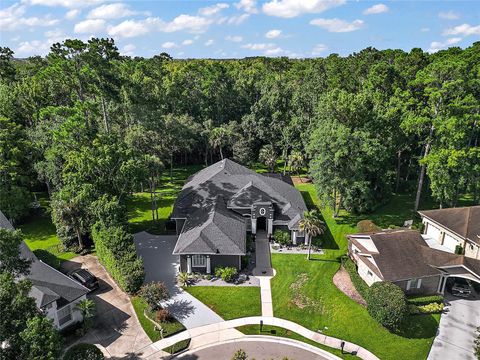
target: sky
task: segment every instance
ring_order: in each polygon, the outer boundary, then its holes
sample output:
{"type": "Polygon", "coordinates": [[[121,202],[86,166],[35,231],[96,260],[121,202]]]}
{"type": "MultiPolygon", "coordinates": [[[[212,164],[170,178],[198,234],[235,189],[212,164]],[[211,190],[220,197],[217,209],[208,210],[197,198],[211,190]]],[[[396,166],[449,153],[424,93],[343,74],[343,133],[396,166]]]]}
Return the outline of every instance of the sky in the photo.
{"type": "Polygon", "coordinates": [[[411,0],[381,1],[315,0],[234,0],[230,1],[170,0],[145,1],[97,0],[0,0],[0,46],[9,46],[18,58],[47,54],[52,43],[74,38],[86,41],[92,37],[113,37],[121,55],[150,57],[165,51],[175,58],[240,58],[252,56],[325,57],[333,52],[344,56],[371,46],[378,49],[399,48],[408,51],[417,46],[432,53],[452,46],[467,47],[480,39],[480,0],[460,1],[417,1],[411,0]]]}

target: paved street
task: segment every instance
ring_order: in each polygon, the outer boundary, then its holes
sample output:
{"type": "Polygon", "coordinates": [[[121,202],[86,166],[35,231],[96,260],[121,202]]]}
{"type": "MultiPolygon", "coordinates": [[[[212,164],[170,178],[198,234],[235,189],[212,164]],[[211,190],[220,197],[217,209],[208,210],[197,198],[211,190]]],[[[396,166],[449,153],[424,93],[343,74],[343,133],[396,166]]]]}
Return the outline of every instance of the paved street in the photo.
{"type": "Polygon", "coordinates": [[[176,242],[177,236],[173,235],[153,235],[146,232],[141,232],[134,235],[135,246],[139,255],[143,258],[146,275],[145,282],[158,281],[163,281],[169,289],[171,297],[168,301],[163,304],[177,320],[183,324],[188,329],[209,324],[217,323],[224,320],[204,304],[194,297],[180,288],[176,286],[176,277],[179,265],[178,260],[178,256],[172,255],[173,250],[176,242]]]}
{"type": "Polygon", "coordinates": [[[427,360],[476,360],[473,351],[475,329],[480,325],[480,297],[477,295],[476,299],[469,299],[457,298],[447,294],[446,299],[448,303],[445,309],[445,313],[442,314],[437,336],[434,341],[429,355],[427,360]]]}

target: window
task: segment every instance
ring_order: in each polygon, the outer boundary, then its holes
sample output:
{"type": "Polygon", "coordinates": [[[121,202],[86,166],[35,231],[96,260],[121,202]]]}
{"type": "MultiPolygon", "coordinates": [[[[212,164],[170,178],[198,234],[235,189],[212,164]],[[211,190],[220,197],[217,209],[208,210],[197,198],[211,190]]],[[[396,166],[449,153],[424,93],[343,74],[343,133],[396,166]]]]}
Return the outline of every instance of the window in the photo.
{"type": "Polygon", "coordinates": [[[195,267],[206,267],[206,256],[202,255],[193,255],[192,258],[192,266],[195,267]]]}
{"type": "Polygon", "coordinates": [[[474,245],[472,244],[470,244],[470,250],[474,250],[474,245]]]}
{"type": "Polygon", "coordinates": [[[72,320],[72,317],[70,307],[69,305],[66,306],[57,311],[57,316],[59,325],[61,326],[68,322],[72,320]]]}
{"type": "Polygon", "coordinates": [[[369,276],[373,276],[373,273],[371,271],[367,271],[367,275],[369,276]]]}
{"type": "Polygon", "coordinates": [[[422,279],[412,279],[407,281],[407,290],[414,289],[419,289],[421,286],[422,279]]]}

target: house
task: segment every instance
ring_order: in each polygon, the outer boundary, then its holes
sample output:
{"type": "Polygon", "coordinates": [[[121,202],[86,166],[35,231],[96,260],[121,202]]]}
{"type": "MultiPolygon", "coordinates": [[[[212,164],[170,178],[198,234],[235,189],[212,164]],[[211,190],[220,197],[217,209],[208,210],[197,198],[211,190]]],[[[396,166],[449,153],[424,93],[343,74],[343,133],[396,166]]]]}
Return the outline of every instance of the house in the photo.
{"type": "Polygon", "coordinates": [[[241,259],[246,253],[246,243],[247,233],[264,236],[270,236],[276,228],[290,232],[293,244],[309,241],[298,226],[307,208],[301,195],[288,178],[269,174],[261,175],[228,159],[224,159],[192,175],[183,187],[175,203],[171,218],[175,220],[178,239],[173,254],[180,256],[180,271],[210,273],[218,266],[231,266],[241,269],[241,259]]]}
{"type": "Polygon", "coordinates": [[[429,294],[444,293],[448,278],[459,277],[480,283],[480,260],[473,259],[465,256],[450,253],[429,247],[420,233],[413,230],[386,230],[378,232],[365,234],[356,234],[347,236],[349,255],[356,264],[358,273],[369,286],[376,282],[383,281],[389,281],[395,283],[407,294],[429,294]]]}
{"type": "MultiPolygon", "coordinates": [[[[39,310],[47,317],[52,320],[55,327],[59,330],[64,329],[82,320],[82,316],[80,311],[76,309],[76,305],[81,301],[86,299],[86,295],[89,291],[88,289],[52,267],[37,258],[24,242],[20,246],[20,256],[31,261],[29,274],[24,276],[31,282],[32,286],[29,296],[35,299],[36,304],[39,310]]],[[[13,231],[15,229],[0,210],[0,227],[13,231]]]]}
{"type": "Polygon", "coordinates": [[[449,208],[424,211],[419,211],[424,227],[424,237],[428,244],[432,247],[452,253],[459,252],[463,253],[468,257],[476,259],[480,259],[480,206],[470,206],[472,207],[449,208]]]}

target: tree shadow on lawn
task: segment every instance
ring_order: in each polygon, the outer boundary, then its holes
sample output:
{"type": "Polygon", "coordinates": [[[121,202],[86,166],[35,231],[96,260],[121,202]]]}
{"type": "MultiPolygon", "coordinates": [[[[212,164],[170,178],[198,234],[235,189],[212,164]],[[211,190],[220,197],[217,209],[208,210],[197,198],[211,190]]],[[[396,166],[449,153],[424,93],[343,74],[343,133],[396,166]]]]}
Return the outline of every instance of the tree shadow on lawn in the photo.
{"type": "Polygon", "coordinates": [[[409,315],[396,334],[402,337],[412,339],[427,339],[436,336],[439,322],[433,315],[409,315]]]}

